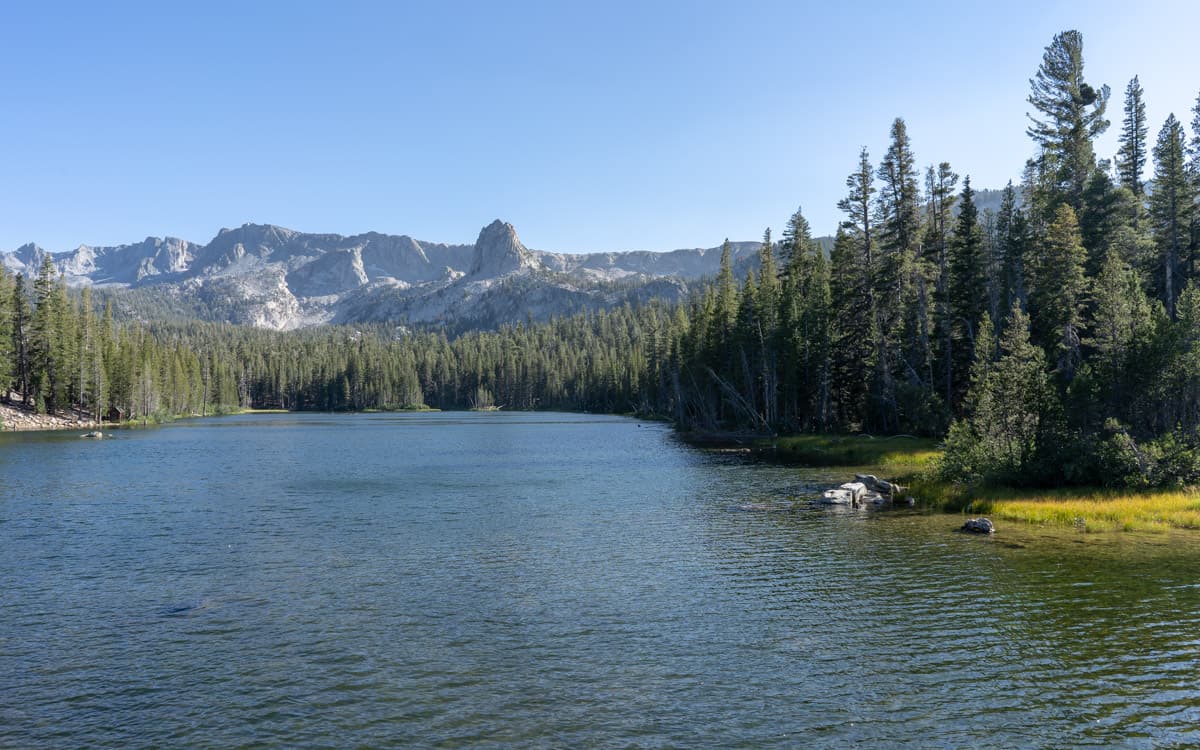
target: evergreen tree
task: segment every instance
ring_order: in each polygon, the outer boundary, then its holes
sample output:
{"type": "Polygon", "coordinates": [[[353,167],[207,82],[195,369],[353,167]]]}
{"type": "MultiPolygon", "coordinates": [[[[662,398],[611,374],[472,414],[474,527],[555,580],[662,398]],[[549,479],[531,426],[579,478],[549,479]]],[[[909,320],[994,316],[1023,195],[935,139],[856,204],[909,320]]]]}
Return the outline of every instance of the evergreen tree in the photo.
{"type": "Polygon", "coordinates": [[[867,149],[863,148],[860,153],[858,169],[847,177],[846,183],[849,193],[838,202],[839,209],[846,213],[848,217],[844,226],[855,233],[861,245],[861,252],[867,273],[873,277],[875,272],[872,216],[874,208],[874,196],[877,191],[874,185],[874,172],[867,149]]]}
{"type": "Polygon", "coordinates": [[[1056,195],[1044,196],[1043,210],[1047,216],[1052,216],[1058,200],[1065,200],[1078,214],[1083,208],[1083,196],[1085,185],[1095,166],[1093,140],[1107,129],[1109,122],[1104,117],[1110,90],[1106,85],[1096,89],[1084,81],[1083,38],[1079,31],[1070,30],[1057,34],[1045,51],[1042,62],[1034,78],[1030,80],[1031,92],[1028,100],[1038,113],[1028,115],[1032,123],[1026,131],[1041,149],[1038,167],[1047,177],[1056,195]]]}
{"type": "Polygon", "coordinates": [[[737,309],[737,288],[733,273],[730,241],[726,239],[723,244],[717,283],[716,316],[717,333],[720,340],[725,340],[729,336],[736,321],[737,309]]]}
{"type": "Polygon", "coordinates": [[[1144,196],[1144,188],[1141,177],[1147,162],[1147,148],[1146,143],[1148,132],[1143,94],[1138,77],[1134,76],[1129,83],[1125,91],[1124,117],[1116,165],[1120,184],[1129,190],[1136,196],[1144,196]]]}
{"type": "Polygon", "coordinates": [[[945,384],[947,405],[955,406],[961,399],[963,394],[957,390],[966,386],[955,373],[965,373],[974,358],[975,337],[982,318],[987,314],[987,285],[984,237],[978,221],[978,213],[974,200],[974,194],[968,176],[964,181],[960,206],[950,250],[949,314],[952,346],[947,353],[945,384]]]}
{"type": "Polygon", "coordinates": [[[1184,131],[1172,113],[1167,119],[1159,134],[1154,150],[1155,168],[1155,184],[1150,200],[1150,215],[1158,246],[1161,272],[1160,295],[1169,316],[1175,318],[1175,307],[1179,292],[1191,270],[1182,266],[1188,247],[1192,222],[1196,210],[1194,191],[1185,169],[1185,152],[1184,131]]]}
{"type": "Polygon", "coordinates": [[[873,370],[876,355],[874,321],[870,306],[870,281],[862,243],[856,241],[848,229],[842,228],[837,233],[831,254],[830,306],[831,340],[830,362],[832,398],[836,422],[845,429],[863,430],[866,414],[870,374],[873,370]]]}
{"type": "Polygon", "coordinates": [[[1046,373],[1044,352],[1030,341],[1029,319],[1017,304],[1013,306],[1000,341],[1000,360],[992,364],[988,345],[979,347],[972,368],[971,385],[967,401],[970,406],[967,416],[953,424],[947,437],[942,470],[948,479],[956,481],[991,481],[1016,484],[1028,483],[1036,477],[1043,443],[1044,423],[1052,413],[1053,395],[1046,373]]]}
{"type": "MultiPolygon", "coordinates": [[[[1200,94],[1198,94],[1196,102],[1192,109],[1193,117],[1191,124],[1192,137],[1190,143],[1190,152],[1191,158],[1190,162],[1192,175],[1194,180],[1200,183],[1200,94]]],[[[1196,188],[1200,191],[1200,185],[1196,188]]]]}
{"type": "Polygon", "coordinates": [[[881,186],[878,208],[881,246],[885,267],[882,271],[882,286],[890,291],[897,302],[908,279],[905,275],[911,271],[917,247],[919,228],[919,191],[915,161],[904,120],[896,117],[891,130],[891,144],[877,171],[881,186]]]}
{"type": "Polygon", "coordinates": [[[781,300],[781,287],[774,257],[774,245],[769,227],[764,233],[763,242],[759,252],[760,273],[755,304],[755,317],[757,324],[757,340],[754,347],[756,351],[760,392],[761,413],[765,422],[770,425],[778,424],[778,381],[777,356],[779,339],[778,324],[781,300]]]}
{"type": "Polygon", "coordinates": [[[950,359],[953,355],[953,316],[951,315],[949,253],[952,211],[956,198],[953,190],[959,179],[947,162],[942,162],[936,171],[930,166],[926,175],[927,221],[923,246],[923,250],[935,273],[935,302],[934,319],[937,327],[938,357],[940,361],[939,371],[943,377],[943,387],[946,400],[950,402],[952,370],[950,359]]]}
{"type": "Polygon", "coordinates": [[[1080,358],[1079,348],[1083,306],[1087,289],[1085,270],[1086,252],[1083,247],[1075,214],[1069,205],[1064,204],[1059,207],[1043,241],[1030,300],[1033,330],[1042,346],[1054,353],[1057,373],[1068,381],[1072,378],[1080,358]]]}
{"type": "MultiPolygon", "coordinates": [[[[1192,193],[1197,202],[1200,202],[1200,95],[1198,95],[1196,103],[1192,109],[1193,117],[1191,124],[1192,136],[1190,147],[1189,172],[1191,179],[1192,193]]],[[[1200,255],[1200,204],[1193,209],[1190,248],[1190,260],[1194,271],[1200,255]]]]}
{"type": "Polygon", "coordinates": [[[1017,204],[1015,190],[1010,180],[1003,191],[1001,206],[996,219],[996,248],[999,256],[998,263],[1000,277],[998,281],[999,291],[998,300],[1001,310],[1011,310],[1014,303],[1025,304],[1027,296],[1025,278],[1026,257],[1028,250],[1028,231],[1024,214],[1017,204]]]}
{"type": "Polygon", "coordinates": [[[30,387],[31,374],[29,344],[29,297],[25,287],[25,276],[18,273],[12,287],[11,325],[12,337],[12,383],[19,393],[26,408],[32,403],[32,393],[30,387]]]}
{"type": "Polygon", "coordinates": [[[14,368],[13,333],[13,297],[15,281],[5,268],[0,264],[0,397],[6,402],[9,398],[15,373],[14,368]]]}
{"type": "Polygon", "coordinates": [[[1108,414],[1128,416],[1136,380],[1135,371],[1138,349],[1154,337],[1154,320],[1152,307],[1144,292],[1139,274],[1125,262],[1115,250],[1110,250],[1094,283],[1093,292],[1095,310],[1088,328],[1091,335],[1083,340],[1083,344],[1094,353],[1091,359],[1095,366],[1095,376],[1101,390],[1108,393],[1102,400],[1108,414]]]}
{"type": "MultiPolygon", "coordinates": [[[[882,411],[877,415],[884,429],[901,429],[905,409],[901,404],[897,388],[897,378],[904,378],[914,387],[913,399],[919,402],[922,397],[918,392],[932,380],[932,356],[927,327],[929,308],[926,288],[917,261],[919,222],[919,191],[915,161],[904,120],[896,117],[891,129],[891,143],[878,169],[881,186],[877,207],[880,251],[875,285],[879,293],[876,306],[881,347],[878,393],[882,411]]],[[[920,408],[913,403],[907,411],[920,408]]]]}
{"type": "Polygon", "coordinates": [[[1084,210],[1079,218],[1082,241],[1088,253],[1087,270],[1089,277],[1094,277],[1099,271],[1109,250],[1123,250],[1131,254],[1138,252],[1135,248],[1139,230],[1142,199],[1125,187],[1116,185],[1105,169],[1097,169],[1089,179],[1085,192],[1084,210]]]}

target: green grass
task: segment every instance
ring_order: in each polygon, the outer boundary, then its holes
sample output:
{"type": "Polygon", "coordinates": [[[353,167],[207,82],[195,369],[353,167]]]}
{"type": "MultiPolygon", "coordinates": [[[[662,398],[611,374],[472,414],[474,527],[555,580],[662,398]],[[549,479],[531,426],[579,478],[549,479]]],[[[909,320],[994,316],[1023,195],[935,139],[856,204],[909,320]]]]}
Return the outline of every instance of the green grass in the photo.
{"type": "Polygon", "coordinates": [[[871,467],[887,473],[893,480],[911,477],[930,469],[941,454],[936,440],[906,437],[873,438],[869,436],[800,435],[757,440],[755,448],[772,450],[780,460],[815,467],[871,467]]]}

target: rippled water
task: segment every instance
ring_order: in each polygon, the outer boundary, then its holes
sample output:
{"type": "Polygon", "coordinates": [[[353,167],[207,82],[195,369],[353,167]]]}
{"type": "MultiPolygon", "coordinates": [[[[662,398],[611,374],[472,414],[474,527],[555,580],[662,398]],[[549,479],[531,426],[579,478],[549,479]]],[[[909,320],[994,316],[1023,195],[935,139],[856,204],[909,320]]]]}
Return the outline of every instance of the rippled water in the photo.
{"type": "Polygon", "coordinates": [[[92,442],[68,434],[0,435],[0,747],[833,747],[907,745],[929,747],[1196,746],[1200,740],[1200,554],[1193,536],[1101,537],[1002,530],[994,540],[956,535],[954,518],[903,513],[843,514],[813,508],[804,501],[835,476],[761,465],[684,448],[663,427],[605,417],[496,413],[346,416],[251,416],[192,422],[92,442]]]}

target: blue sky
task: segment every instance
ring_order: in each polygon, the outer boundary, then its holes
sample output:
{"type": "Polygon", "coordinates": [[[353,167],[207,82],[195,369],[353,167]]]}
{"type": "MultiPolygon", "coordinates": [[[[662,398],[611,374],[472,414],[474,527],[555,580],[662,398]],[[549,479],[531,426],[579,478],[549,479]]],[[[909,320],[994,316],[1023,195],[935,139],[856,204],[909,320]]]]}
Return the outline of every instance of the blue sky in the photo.
{"type": "Polygon", "coordinates": [[[11,3],[0,18],[0,250],[33,240],[54,251],[170,235],[206,243],[221,227],[261,221],[313,232],[389,231],[432,241],[469,242],[494,217],[511,221],[529,247],[570,252],[713,246],[725,237],[756,240],[802,205],[817,233],[831,233],[841,217],[835,206],[862,145],[878,160],[894,116],[906,118],[920,165],[947,160],[978,187],[998,187],[1017,176],[1032,147],[1025,134],[1028,84],[1053,33],[1072,27],[1084,32],[1087,78],[1113,87],[1110,131],[1097,146],[1101,157],[1113,154],[1125,83],[1137,73],[1146,91],[1152,139],[1170,110],[1187,123],[1200,86],[1195,39],[1200,11],[1192,2],[825,2],[514,2],[365,3],[11,3]]]}

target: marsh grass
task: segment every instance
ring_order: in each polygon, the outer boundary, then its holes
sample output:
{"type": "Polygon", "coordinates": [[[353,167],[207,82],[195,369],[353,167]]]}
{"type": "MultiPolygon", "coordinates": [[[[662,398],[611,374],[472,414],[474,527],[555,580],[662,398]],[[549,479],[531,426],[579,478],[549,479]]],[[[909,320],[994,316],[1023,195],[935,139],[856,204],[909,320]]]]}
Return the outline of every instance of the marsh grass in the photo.
{"type": "Polygon", "coordinates": [[[1006,488],[994,488],[977,491],[966,508],[968,512],[986,513],[993,519],[1047,526],[1073,526],[1085,531],[1166,531],[1172,529],[1200,529],[1200,493],[1195,489],[1136,492],[1087,489],[1035,490],[1017,490],[1006,488]]]}
{"type": "Polygon", "coordinates": [[[791,463],[823,467],[870,467],[886,470],[893,479],[909,477],[931,469],[941,453],[935,440],[906,437],[875,438],[868,436],[801,435],[760,440],[757,447],[773,450],[778,459],[791,463]]]}
{"type": "Polygon", "coordinates": [[[998,487],[970,488],[940,480],[935,475],[941,452],[936,441],[906,437],[872,438],[865,436],[825,436],[805,435],[780,438],[760,443],[763,448],[770,445],[782,460],[812,466],[845,467],[865,467],[888,479],[906,484],[910,494],[923,505],[934,510],[987,515],[995,521],[1051,527],[1074,528],[1087,532],[1134,531],[1164,532],[1174,529],[1200,529],[1200,488],[1136,491],[1087,488],[1041,489],[998,487]]]}

